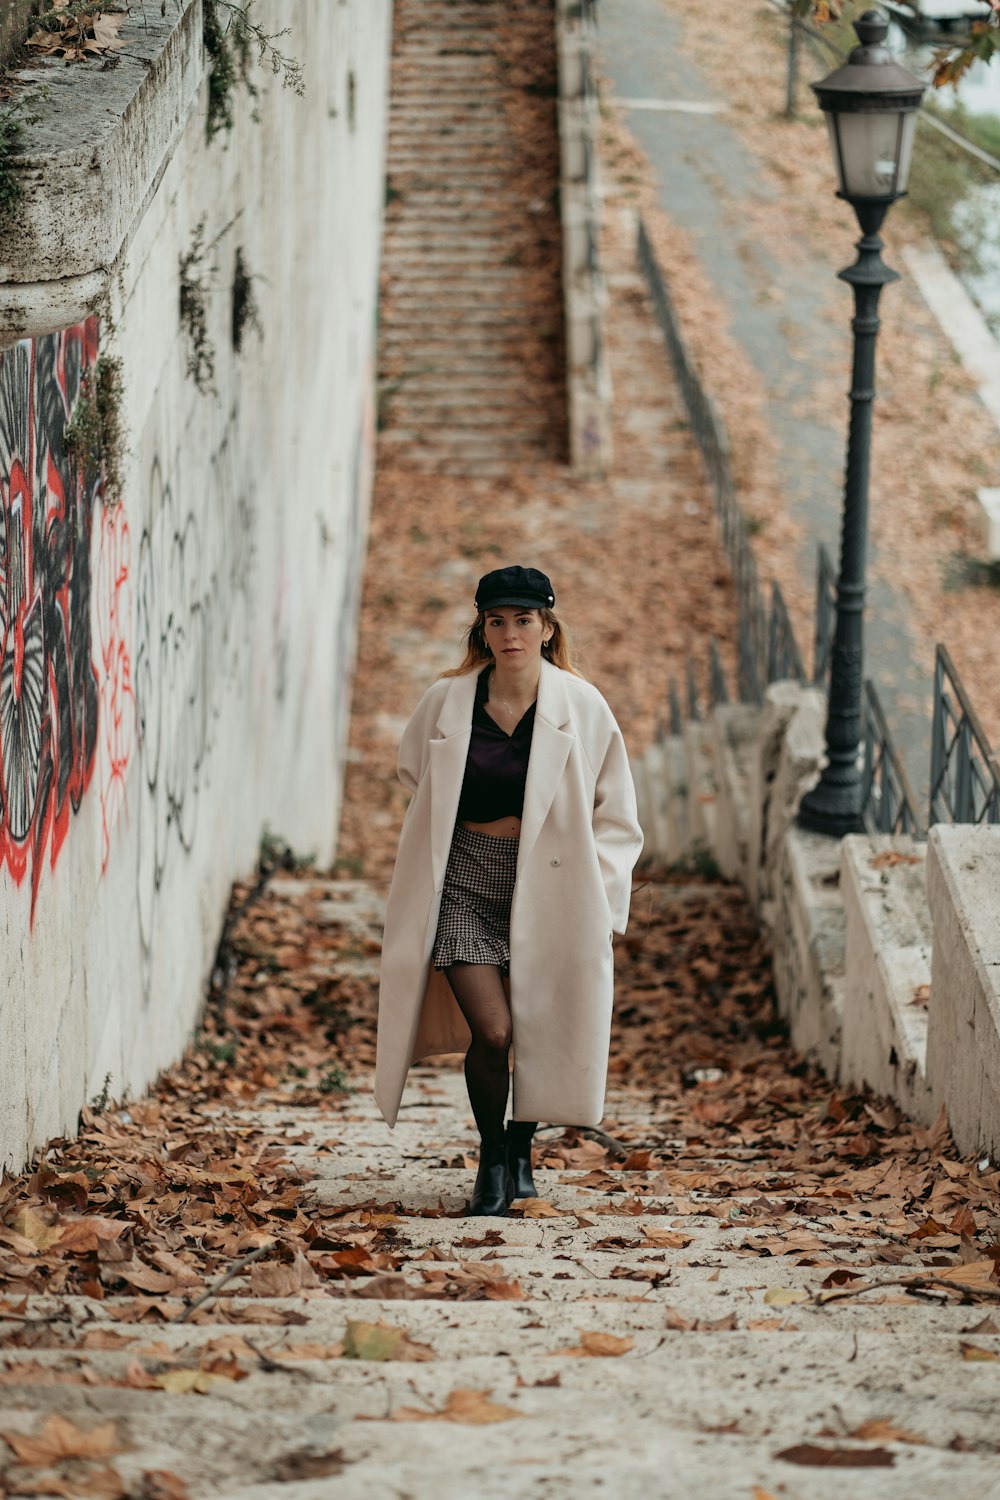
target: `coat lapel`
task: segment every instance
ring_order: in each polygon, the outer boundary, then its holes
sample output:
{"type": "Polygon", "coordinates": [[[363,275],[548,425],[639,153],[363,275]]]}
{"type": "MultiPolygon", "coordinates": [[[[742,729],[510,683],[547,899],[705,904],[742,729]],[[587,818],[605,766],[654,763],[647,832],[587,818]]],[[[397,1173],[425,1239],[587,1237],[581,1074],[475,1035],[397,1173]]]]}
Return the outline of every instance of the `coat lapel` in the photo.
{"type": "Polygon", "coordinates": [[[568,700],[561,670],[550,663],[542,661],[520,833],[518,857],[518,874],[522,870],[536,842],[557,791],[575,735],[572,731],[568,700]]]}
{"type": "Polygon", "coordinates": [[[431,859],[434,890],[438,890],[443,882],[460,798],[471,733],[471,722],[478,674],[470,673],[453,679],[441,707],[436,727],[439,737],[431,739],[429,747],[431,796],[431,859]]]}

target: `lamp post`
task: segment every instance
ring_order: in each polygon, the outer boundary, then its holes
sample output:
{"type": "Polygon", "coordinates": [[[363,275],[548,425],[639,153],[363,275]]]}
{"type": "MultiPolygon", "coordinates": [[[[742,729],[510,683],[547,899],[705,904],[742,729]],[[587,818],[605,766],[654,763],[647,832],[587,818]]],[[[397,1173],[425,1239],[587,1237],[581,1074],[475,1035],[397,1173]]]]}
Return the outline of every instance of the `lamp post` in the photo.
{"type": "Polygon", "coordinates": [[[872,412],[875,392],[875,347],[879,328],[878,305],[883,286],[900,278],[882,261],[879,231],[889,206],[906,192],[917,113],[924,90],[921,80],[895,62],[884,44],[889,24],[880,12],[871,8],[854,24],[859,42],[844,65],[812,87],[825,114],[839,183],[838,194],[854,207],[862,234],[855,263],[838,274],[853,287],[855,301],[853,366],[840,559],[826,729],[826,762],[819,783],[801,799],[798,817],[804,827],[836,837],[862,829],[860,748],[866,541],[872,412]]]}

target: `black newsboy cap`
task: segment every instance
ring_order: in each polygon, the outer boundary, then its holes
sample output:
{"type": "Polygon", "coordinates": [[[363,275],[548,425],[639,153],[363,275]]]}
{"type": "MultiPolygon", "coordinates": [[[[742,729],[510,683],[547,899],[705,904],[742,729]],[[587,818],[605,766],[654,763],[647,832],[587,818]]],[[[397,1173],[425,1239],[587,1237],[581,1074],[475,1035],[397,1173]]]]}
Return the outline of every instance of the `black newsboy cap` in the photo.
{"type": "Polygon", "coordinates": [[[547,576],[539,570],[512,565],[489,572],[481,578],[477,587],[475,602],[478,609],[484,612],[491,608],[506,606],[518,606],[539,609],[554,606],[555,598],[551,583],[547,576]]]}

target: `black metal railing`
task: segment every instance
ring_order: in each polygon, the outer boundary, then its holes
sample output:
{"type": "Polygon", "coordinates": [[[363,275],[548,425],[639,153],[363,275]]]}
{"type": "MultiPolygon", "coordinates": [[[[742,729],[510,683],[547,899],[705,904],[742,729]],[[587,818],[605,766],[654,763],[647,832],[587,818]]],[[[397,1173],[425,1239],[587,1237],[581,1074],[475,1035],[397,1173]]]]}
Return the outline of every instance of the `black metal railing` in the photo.
{"type": "Polygon", "coordinates": [[[671,736],[678,736],[682,733],[683,725],[683,716],[678,688],[675,680],[670,679],[668,694],[669,700],[669,712],[670,732],[671,736]]]}
{"type": "Polygon", "coordinates": [[[709,706],[713,708],[729,701],[729,693],[724,670],[719,651],[717,641],[711,636],[709,643],[709,706]]]}
{"type": "Polygon", "coordinates": [[[863,752],[862,808],[866,829],[872,833],[903,834],[921,838],[923,832],[917,800],[893,742],[886,718],[874,684],[868,679],[864,685],[862,708],[863,752]]]}
{"type": "Polygon", "coordinates": [[[807,680],[802,658],[794,632],[794,628],[778,582],[773,582],[768,636],[767,683],[785,680],[792,680],[805,684],[807,680]]]}
{"type": "Polygon", "coordinates": [[[946,648],[938,643],[935,659],[929,811],[929,824],[944,822],[975,824],[1000,823],[1000,766],[946,648]]]}
{"type": "Polygon", "coordinates": [[[832,647],[835,627],[837,599],[836,574],[832,558],[825,545],[819,544],[817,555],[817,569],[813,671],[812,684],[828,692],[832,647]]]}
{"type": "MultiPolygon", "coordinates": [[[[732,569],[738,608],[737,698],[742,702],[761,705],[770,682],[791,679],[805,684],[807,675],[781,588],[773,583],[769,610],[765,608],[747,523],[738,503],[724,427],[690,357],[654,249],[641,219],[638,234],[638,257],[714,495],[725,550],[732,569]]],[[[937,822],[1000,823],[1000,766],[945,648],[939,644],[936,651],[931,781],[927,825],[937,822]]],[[[863,816],[870,831],[921,835],[925,826],[874,685],[868,680],[863,692],[863,816]]],[[[818,548],[812,685],[827,694],[837,609],[836,569],[829,551],[822,543],[818,548]]],[[[728,701],[727,684],[715,641],[710,642],[709,689],[711,705],[728,701]]],[[[677,685],[671,680],[669,692],[671,734],[682,732],[682,707],[677,685]]],[[[687,693],[690,719],[700,718],[693,661],[687,661],[687,693]]]]}
{"type": "Polygon", "coordinates": [[[686,688],[687,710],[688,719],[693,722],[699,722],[702,718],[698,695],[695,665],[693,659],[689,657],[686,663],[686,688]]]}

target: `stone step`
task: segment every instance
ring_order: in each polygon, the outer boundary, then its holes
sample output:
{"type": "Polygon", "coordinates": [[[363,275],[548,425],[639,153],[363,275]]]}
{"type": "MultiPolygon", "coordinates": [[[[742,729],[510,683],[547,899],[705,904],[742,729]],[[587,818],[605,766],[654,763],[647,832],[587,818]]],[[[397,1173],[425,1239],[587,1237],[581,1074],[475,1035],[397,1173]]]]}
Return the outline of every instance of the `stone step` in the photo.
{"type": "Polygon", "coordinates": [[[516,444],[545,452],[548,446],[548,432],[540,433],[533,430],[513,430],[494,435],[474,430],[458,430],[448,432],[436,437],[434,433],[420,430],[389,427],[379,434],[380,446],[386,448],[402,447],[410,450],[410,457],[439,457],[459,459],[465,462],[480,456],[486,459],[495,459],[508,456],[512,445],[516,444]]]}
{"type": "Polygon", "coordinates": [[[715,831],[717,816],[718,780],[710,725],[703,721],[689,721],[684,725],[683,736],[688,772],[688,801],[690,813],[690,835],[693,854],[703,852],[714,857],[715,831]]]}
{"type": "Polygon", "coordinates": [[[484,288],[495,287],[498,298],[508,297],[523,281],[523,271],[519,266],[486,261],[476,265],[458,258],[450,262],[443,259],[437,263],[415,256],[394,259],[386,279],[390,289],[404,287],[408,290],[421,291],[425,289],[430,293],[437,294],[450,286],[459,285],[463,290],[479,292],[484,288]]]}
{"type": "Polygon", "coordinates": [[[516,388],[476,398],[464,396],[461,391],[429,390],[422,384],[415,388],[403,386],[396,390],[387,390],[385,394],[393,413],[401,413],[412,403],[416,412],[426,412],[431,423],[449,419],[459,425],[485,424],[495,425],[520,421],[545,421],[545,415],[534,402],[519,400],[516,388]]]}

